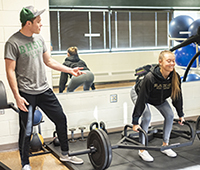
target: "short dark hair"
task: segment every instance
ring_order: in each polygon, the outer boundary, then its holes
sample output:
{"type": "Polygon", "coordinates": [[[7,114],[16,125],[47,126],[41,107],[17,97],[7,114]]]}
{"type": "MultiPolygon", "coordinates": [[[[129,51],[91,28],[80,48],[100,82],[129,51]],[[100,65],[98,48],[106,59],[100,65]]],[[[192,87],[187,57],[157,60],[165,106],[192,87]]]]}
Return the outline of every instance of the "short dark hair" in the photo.
{"type": "MultiPolygon", "coordinates": [[[[30,21],[32,24],[33,22],[36,18],[35,16],[34,18],[33,18],[29,20],[28,21],[30,21]]],[[[24,23],[22,23],[22,27],[24,27],[25,26],[27,21],[26,22],[24,23]]]]}

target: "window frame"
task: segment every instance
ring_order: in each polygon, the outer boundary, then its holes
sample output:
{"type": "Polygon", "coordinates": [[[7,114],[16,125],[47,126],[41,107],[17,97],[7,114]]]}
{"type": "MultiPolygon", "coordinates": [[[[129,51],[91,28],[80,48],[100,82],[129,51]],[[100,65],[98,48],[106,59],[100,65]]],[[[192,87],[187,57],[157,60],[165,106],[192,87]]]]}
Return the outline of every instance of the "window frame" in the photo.
{"type": "MultiPolygon", "coordinates": [[[[88,50],[82,50],[78,49],[80,54],[89,53],[99,53],[112,52],[131,51],[143,51],[156,50],[160,50],[168,48],[169,44],[169,38],[167,35],[167,44],[164,46],[158,46],[158,40],[157,25],[158,25],[157,21],[157,17],[158,13],[166,13],[167,15],[166,21],[167,23],[167,29],[166,27],[167,33],[166,33],[168,36],[168,25],[173,16],[173,11],[171,10],[163,10],[165,9],[159,10],[145,10],[141,9],[137,10],[129,9],[122,9],[124,10],[118,9],[113,10],[111,9],[81,9],[77,8],[69,9],[62,9],[58,8],[60,9],[51,9],[48,11],[56,11],[58,16],[57,19],[59,22],[59,12],[68,11],[66,12],[74,11],[72,12],[76,11],[87,12],[90,16],[92,12],[102,12],[103,16],[103,34],[104,32],[103,39],[104,48],[102,49],[97,49],[95,50],[90,47],[90,49],[88,50]],[[150,12],[155,14],[155,18],[154,22],[155,28],[155,45],[154,47],[150,46],[144,47],[132,47],[132,42],[130,38],[129,37],[128,44],[129,44],[127,48],[116,48],[112,47],[112,38],[111,16],[114,10],[117,14],[117,12],[127,12],[129,16],[129,25],[128,27],[129,31],[128,35],[131,36],[131,32],[132,28],[131,25],[130,16],[132,12],[145,12],[150,12]],[[105,25],[105,14],[107,11],[107,21],[107,25],[105,25]],[[106,38],[108,38],[108,42],[107,43],[106,38]],[[108,27],[108,29],[107,30],[104,28],[108,27]],[[169,17],[170,15],[171,13],[171,18],[169,17]],[[109,33],[107,35],[106,31],[107,32],[109,33]],[[108,46],[108,48],[105,47],[108,46]]],[[[53,55],[57,55],[66,54],[66,51],[60,51],[61,47],[60,40],[59,36],[61,36],[59,30],[60,24],[58,21],[58,34],[59,50],[57,51],[54,50],[50,52],[53,55]]],[[[91,37],[90,38],[90,45],[92,44],[91,37]]],[[[91,30],[89,30],[89,34],[91,34],[91,30]]],[[[116,38],[117,41],[117,34],[115,34],[116,38]]],[[[50,17],[50,21],[51,23],[51,19],[50,17]]]]}

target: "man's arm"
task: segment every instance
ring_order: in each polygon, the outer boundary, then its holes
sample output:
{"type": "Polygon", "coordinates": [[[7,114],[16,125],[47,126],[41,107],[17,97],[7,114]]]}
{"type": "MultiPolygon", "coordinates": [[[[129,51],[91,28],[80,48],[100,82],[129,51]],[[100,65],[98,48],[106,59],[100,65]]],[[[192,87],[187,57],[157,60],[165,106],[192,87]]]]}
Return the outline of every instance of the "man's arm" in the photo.
{"type": "Polygon", "coordinates": [[[84,69],[81,67],[77,67],[72,69],[72,68],[65,66],[61,64],[52,58],[50,56],[47,50],[44,54],[43,52],[43,59],[45,64],[49,67],[55,70],[67,73],[69,73],[77,77],[78,76],[82,74],[85,74],[79,70],[84,69]]]}
{"type": "Polygon", "coordinates": [[[20,96],[18,88],[17,83],[15,72],[16,61],[9,59],[5,59],[6,71],[8,81],[11,89],[13,93],[14,97],[16,100],[17,106],[22,110],[26,112],[28,111],[25,105],[29,105],[29,104],[24,98],[20,96]]]}

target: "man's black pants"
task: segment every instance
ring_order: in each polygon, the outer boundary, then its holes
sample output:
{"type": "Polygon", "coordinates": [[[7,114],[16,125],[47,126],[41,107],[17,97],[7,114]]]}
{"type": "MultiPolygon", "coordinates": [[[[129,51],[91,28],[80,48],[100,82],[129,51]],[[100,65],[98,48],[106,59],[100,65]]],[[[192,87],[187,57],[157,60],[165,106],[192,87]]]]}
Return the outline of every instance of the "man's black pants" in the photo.
{"type": "Polygon", "coordinates": [[[60,141],[61,149],[63,151],[68,151],[69,149],[68,145],[67,126],[67,120],[62,108],[57,98],[51,89],[48,89],[48,90],[41,94],[37,95],[32,95],[21,92],[20,91],[20,95],[26,99],[29,104],[30,105],[26,107],[29,108],[29,112],[24,112],[20,110],[19,117],[20,132],[19,133],[19,148],[21,159],[22,167],[27,164],[29,164],[29,155],[30,143],[31,135],[33,128],[32,123],[33,125],[34,116],[34,112],[37,105],[47,116],[55,125],[59,141],[60,141]],[[28,118],[30,119],[32,120],[28,120],[28,118]]]}

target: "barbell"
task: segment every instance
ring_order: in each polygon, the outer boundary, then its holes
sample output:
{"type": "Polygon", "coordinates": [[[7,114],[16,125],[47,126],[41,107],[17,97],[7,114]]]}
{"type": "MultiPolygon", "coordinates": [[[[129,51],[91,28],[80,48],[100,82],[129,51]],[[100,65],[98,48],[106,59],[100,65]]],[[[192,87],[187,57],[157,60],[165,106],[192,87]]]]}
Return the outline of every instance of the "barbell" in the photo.
{"type": "MultiPolygon", "coordinates": [[[[187,121],[183,123],[189,127],[189,131],[182,131],[180,132],[184,134],[178,135],[188,140],[187,142],[181,143],[174,143],[167,146],[148,146],[148,135],[143,129],[139,129],[140,132],[144,134],[145,138],[145,144],[143,145],[138,141],[134,140],[129,137],[127,132],[129,127],[130,128],[132,129],[133,125],[126,125],[124,128],[124,136],[118,143],[111,145],[109,138],[106,132],[102,129],[100,129],[96,128],[91,130],[88,135],[87,142],[87,149],[80,150],[72,152],[69,152],[69,156],[75,156],[84,154],[88,154],[89,159],[94,169],[101,170],[107,169],[110,165],[112,160],[112,149],[124,148],[125,149],[149,150],[163,151],[163,150],[187,146],[193,144],[195,136],[195,134],[200,133],[200,117],[197,122],[197,126],[198,130],[197,129],[195,133],[192,127],[187,121]]],[[[155,133],[158,131],[154,129],[153,129],[151,133],[155,133]]],[[[172,133],[178,134],[178,133],[175,129],[175,132],[172,131],[172,133]]],[[[177,120],[173,120],[177,123],[179,121],[177,120]]]]}
{"type": "MultiPolygon", "coordinates": [[[[112,159],[112,149],[122,148],[128,145],[119,144],[122,143],[123,143],[126,138],[125,136],[119,143],[118,143],[114,145],[111,145],[109,138],[106,132],[102,129],[96,129],[98,128],[94,129],[93,129],[89,132],[87,140],[87,149],[71,152],[69,152],[69,156],[74,156],[84,154],[88,154],[89,158],[90,161],[94,168],[98,170],[102,170],[106,169],[110,166],[112,159]]],[[[142,146],[146,148],[148,139],[147,135],[143,129],[140,129],[140,130],[145,136],[146,141],[144,146],[138,142],[134,142],[136,143],[142,147],[142,146]]],[[[132,128],[132,125],[126,125],[125,128],[126,130],[128,127],[132,128]]],[[[136,146],[135,146],[136,148],[138,147],[136,146]]]]}

